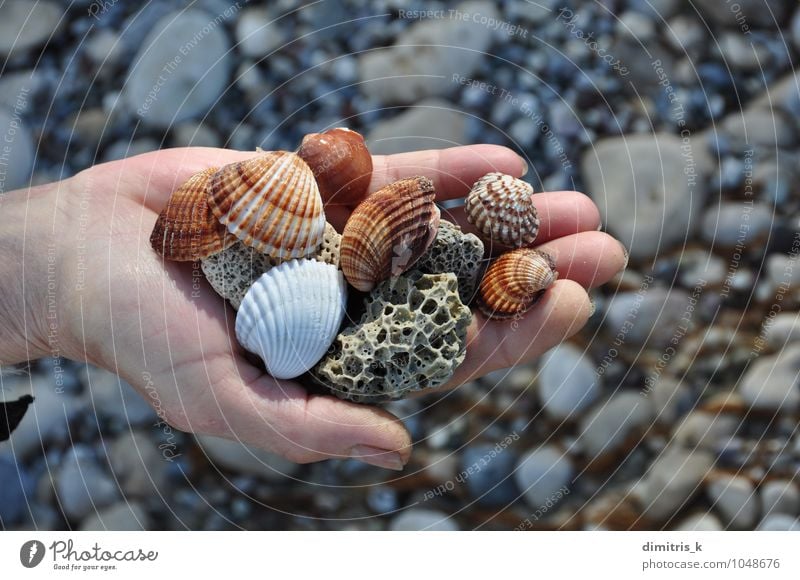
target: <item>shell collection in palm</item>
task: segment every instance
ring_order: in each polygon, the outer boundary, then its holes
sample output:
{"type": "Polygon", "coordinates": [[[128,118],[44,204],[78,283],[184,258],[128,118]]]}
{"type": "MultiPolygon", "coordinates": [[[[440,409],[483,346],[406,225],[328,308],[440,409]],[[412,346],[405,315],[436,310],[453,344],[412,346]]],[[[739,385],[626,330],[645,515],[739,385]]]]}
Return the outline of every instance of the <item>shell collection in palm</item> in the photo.
{"type": "Polygon", "coordinates": [[[211,287],[237,310],[235,333],[242,348],[260,357],[268,373],[281,380],[305,375],[340,398],[367,403],[394,400],[447,383],[466,356],[467,328],[472,321],[469,299],[487,318],[506,319],[524,315],[558,278],[553,258],[534,247],[540,223],[530,185],[520,179],[493,172],[476,181],[465,201],[465,215],[478,235],[462,232],[459,226],[443,219],[435,200],[434,182],[424,176],[410,176],[368,193],[373,163],[362,136],[348,129],[338,128],[305,136],[297,152],[258,150],[251,159],[203,170],[178,187],[159,216],[150,238],[153,249],[166,260],[200,261],[211,287]],[[326,220],[325,208],[336,205],[352,208],[341,234],[326,220]],[[490,253],[498,247],[507,251],[492,261],[490,253]],[[347,300],[352,293],[361,293],[362,300],[347,300]]]}

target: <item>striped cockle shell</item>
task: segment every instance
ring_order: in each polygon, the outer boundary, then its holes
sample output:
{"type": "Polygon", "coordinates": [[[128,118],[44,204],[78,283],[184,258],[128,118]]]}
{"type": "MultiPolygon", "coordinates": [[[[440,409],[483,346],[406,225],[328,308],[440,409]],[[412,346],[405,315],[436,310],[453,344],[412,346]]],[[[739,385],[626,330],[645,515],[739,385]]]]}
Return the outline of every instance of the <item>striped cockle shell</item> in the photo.
{"type": "Polygon", "coordinates": [[[512,248],[516,248],[530,246],[536,238],[539,228],[538,214],[532,199],[533,189],[531,185],[520,179],[500,173],[489,173],[475,183],[466,199],[465,210],[468,221],[474,225],[486,242],[512,248]]]}
{"type": "Polygon", "coordinates": [[[209,204],[212,211],[231,233],[247,245],[274,258],[287,259],[307,256],[316,250],[322,240],[326,222],[323,210],[323,205],[314,176],[307,164],[294,153],[282,151],[264,153],[252,159],[224,166],[211,177],[209,204]]]}
{"type": "Polygon", "coordinates": [[[236,318],[235,330],[238,341],[247,350],[260,356],[270,374],[277,379],[291,379],[303,374],[323,357],[337,335],[345,314],[347,287],[342,274],[335,266],[309,259],[295,259],[276,266],[265,273],[255,282],[243,299],[236,318]]]}
{"type": "Polygon", "coordinates": [[[558,275],[555,269],[555,264],[551,256],[542,251],[526,248],[521,248],[503,254],[489,266],[481,282],[479,290],[478,306],[488,317],[500,319],[513,317],[527,311],[555,281],[558,275]]]}
{"type": "Polygon", "coordinates": [[[298,155],[308,164],[315,176],[324,203],[336,205],[355,205],[365,198],[372,175],[373,165],[371,156],[361,134],[345,128],[334,128],[321,133],[306,134],[298,151],[298,155]]]}
{"type": "Polygon", "coordinates": [[[440,212],[434,201],[435,195],[433,184],[429,178],[419,176],[394,182],[367,197],[352,213],[343,229],[340,251],[340,266],[348,282],[358,290],[369,291],[379,282],[401,274],[410,268],[425,252],[436,236],[439,226],[440,212]]]}
{"type": "Polygon", "coordinates": [[[173,193],[158,218],[150,237],[150,243],[154,250],[166,259],[178,261],[193,261],[206,258],[221,251],[236,240],[228,235],[225,228],[211,212],[208,202],[210,178],[218,168],[209,168],[192,176],[173,193]]]}

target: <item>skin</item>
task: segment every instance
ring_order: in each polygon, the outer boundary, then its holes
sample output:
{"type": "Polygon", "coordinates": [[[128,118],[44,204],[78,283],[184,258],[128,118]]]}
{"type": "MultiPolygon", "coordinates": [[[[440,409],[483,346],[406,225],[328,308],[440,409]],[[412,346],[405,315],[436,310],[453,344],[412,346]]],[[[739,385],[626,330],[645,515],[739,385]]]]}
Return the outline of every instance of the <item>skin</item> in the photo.
{"type": "MultiPolygon", "coordinates": [[[[350,403],[328,396],[310,394],[296,381],[277,381],[252,364],[234,338],[235,312],[218,297],[191,263],[166,262],[151,249],[148,235],[172,191],[196,171],[252,157],[254,153],[202,148],[182,148],[156,152],[96,166],[60,182],[12,192],[0,197],[0,272],[0,365],[55,355],[91,363],[117,373],[139,391],[167,423],[180,430],[235,439],[272,451],[294,462],[305,463],[331,458],[354,457],[371,464],[399,470],[409,461],[413,441],[400,420],[381,408],[350,403]]],[[[599,229],[598,208],[582,193],[566,191],[534,194],[541,220],[540,247],[555,256],[560,278],[535,307],[517,321],[493,321],[476,312],[468,336],[467,357],[445,389],[452,388],[494,370],[529,362],[581,329],[592,311],[586,289],[605,283],[624,267],[627,255],[619,243],[599,229]]],[[[491,145],[472,146],[375,157],[371,192],[396,179],[423,174],[433,179],[439,201],[465,196],[472,183],[490,170],[521,176],[526,170],[524,161],[509,149],[491,145]]],[[[350,209],[340,206],[329,211],[329,219],[341,227],[350,209]]]]}

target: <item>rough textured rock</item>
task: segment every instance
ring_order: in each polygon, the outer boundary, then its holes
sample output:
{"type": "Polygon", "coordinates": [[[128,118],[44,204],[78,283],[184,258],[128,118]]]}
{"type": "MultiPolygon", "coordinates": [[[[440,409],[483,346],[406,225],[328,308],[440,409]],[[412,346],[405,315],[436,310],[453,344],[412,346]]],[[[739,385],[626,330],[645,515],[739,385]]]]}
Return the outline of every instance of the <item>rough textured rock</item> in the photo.
{"type": "Polygon", "coordinates": [[[364,403],[373,403],[402,398],[412,393],[441,385],[449,379],[466,354],[466,332],[471,319],[471,311],[459,300],[456,275],[449,273],[432,275],[414,271],[381,283],[365,301],[366,310],[359,323],[346,329],[336,338],[329,354],[312,370],[312,374],[338,397],[364,403]]]}
{"type": "Polygon", "coordinates": [[[169,14],[160,19],[142,43],[140,51],[133,60],[122,94],[122,100],[131,114],[136,114],[148,125],[163,127],[204,114],[212,106],[227,87],[232,57],[227,36],[221,21],[205,11],[193,9],[169,14]]]}
{"type": "Polygon", "coordinates": [[[325,262],[334,266],[339,267],[341,239],[342,237],[330,223],[326,223],[325,230],[322,243],[320,247],[312,257],[319,261],[325,262]]]}
{"type": "Polygon", "coordinates": [[[219,253],[202,260],[201,267],[209,283],[219,295],[228,300],[234,308],[238,309],[242,300],[253,283],[264,273],[274,266],[278,265],[279,261],[257,251],[237,240],[233,245],[219,253]]]}
{"type": "Polygon", "coordinates": [[[464,234],[458,226],[446,220],[441,220],[437,236],[427,253],[420,258],[414,267],[424,273],[435,274],[451,272],[455,274],[458,280],[458,287],[459,295],[463,303],[468,304],[474,295],[480,277],[484,248],[483,244],[479,238],[473,234],[464,234]]]}
{"type": "Polygon", "coordinates": [[[490,1],[465,2],[455,7],[467,18],[440,18],[425,20],[415,23],[400,37],[395,45],[384,49],[366,52],[359,60],[359,67],[362,92],[384,103],[410,104],[429,96],[443,96],[455,91],[460,84],[452,80],[454,71],[468,77],[476,68],[484,57],[492,39],[492,28],[472,18],[499,18],[496,7],[490,1]]]}
{"type": "Polygon", "coordinates": [[[429,99],[418,103],[393,118],[377,123],[365,138],[371,154],[391,154],[409,151],[446,148],[464,144],[467,140],[466,132],[467,126],[467,116],[450,103],[437,99],[429,99]]]}
{"type": "Polygon", "coordinates": [[[605,224],[625,245],[634,259],[648,259],[691,236],[694,225],[706,198],[703,174],[709,170],[710,163],[704,147],[698,139],[684,144],[679,136],[664,133],[635,135],[601,140],[583,156],[582,169],[587,188],[595,197],[605,224]]]}

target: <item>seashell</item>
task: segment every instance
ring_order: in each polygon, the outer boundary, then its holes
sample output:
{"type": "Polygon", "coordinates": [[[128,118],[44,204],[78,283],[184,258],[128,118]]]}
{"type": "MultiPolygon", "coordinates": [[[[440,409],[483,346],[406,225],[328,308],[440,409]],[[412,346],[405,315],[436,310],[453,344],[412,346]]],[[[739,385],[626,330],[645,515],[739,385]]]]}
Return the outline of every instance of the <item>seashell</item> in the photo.
{"type": "Polygon", "coordinates": [[[297,153],[310,167],[316,178],[323,201],[327,204],[346,205],[355,205],[365,198],[371,180],[373,167],[371,155],[367,149],[363,136],[356,132],[345,128],[335,128],[324,132],[309,134],[305,136],[297,153]]]}
{"type": "Polygon", "coordinates": [[[521,248],[503,254],[489,266],[480,284],[478,306],[489,317],[499,319],[514,317],[527,311],[555,281],[558,275],[555,269],[555,264],[551,256],[541,251],[527,248],[521,248]]]}
{"type": "Polygon", "coordinates": [[[532,200],[533,189],[531,185],[520,179],[500,173],[489,173],[475,183],[466,199],[465,210],[468,221],[475,226],[487,242],[515,248],[530,246],[536,238],[539,228],[539,221],[536,209],[532,200]]]}
{"type": "Polygon", "coordinates": [[[267,271],[256,281],[244,297],[238,312],[235,325],[237,339],[244,348],[260,356],[270,374],[277,379],[290,379],[303,374],[321,359],[335,339],[345,314],[347,288],[341,272],[334,266],[314,260],[301,259],[286,262],[267,271]]]}
{"type": "Polygon", "coordinates": [[[192,176],[172,194],[166,206],[159,216],[150,237],[150,243],[154,250],[165,258],[177,261],[193,261],[205,258],[221,251],[236,240],[227,235],[225,227],[217,221],[208,204],[208,188],[211,177],[218,168],[210,168],[192,176]]]}
{"type": "Polygon", "coordinates": [[[224,166],[211,177],[209,204],[213,212],[232,234],[249,246],[274,258],[286,259],[303,257],[315,251],[322,240],[326,223],[322,202],[314,176],[307,164],[294,153],[279,151],[266,153],[252,159],[224,166]]]}
{"type": "Polygon", "coordinates": [[[436,236],[439,224],[440,212],[434,201],[435,194],[432,181],[424,177],[414,177],[395,182],[372,194],[353,211],[343,230],[340,251],[340,266],[348,282],[358,290],[369,291],[379,282],[401,274],[412,266],[426,251],[436,236]]]}

